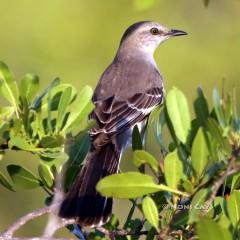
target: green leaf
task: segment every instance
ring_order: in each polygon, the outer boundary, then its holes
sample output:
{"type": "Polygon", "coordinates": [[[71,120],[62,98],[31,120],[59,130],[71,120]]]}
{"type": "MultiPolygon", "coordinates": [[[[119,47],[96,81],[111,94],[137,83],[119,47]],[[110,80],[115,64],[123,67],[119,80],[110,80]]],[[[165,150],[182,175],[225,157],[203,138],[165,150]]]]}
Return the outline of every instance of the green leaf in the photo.
{"type": "Polygon", "coordinates": [[[226,126],[224,114],[222,105],[220,97],[218,92],[216,88],[213,91],[213,102],[214,108],[218,121],[223,129],[224,128],[226,127],[226,126]]]}
{"type": "Polygon", "coordinates": [[[64,188],[65,192],[68,192],[74,181],[81,169],[80,166],[74,165],[70,165],[67,169],[65,173],[64,188]]]}
{"type": "Polygon", "coordinates": [[[187,179],[182,179],[183,182],[182,185],[186,192],[191,193],[191,194],[194,193],[194,184],[190,181],[187,179]]]}
{"type": "Polygon", "coordinates": [[[178,154],[178,153],[176,149],[175,151],[168,154],[164,160],[164,175],[168,186],[174,189],[177,189],[177,187],[183,174],[183,166],[178,154]]]}
{"type": "Polygon", "coordinates": [[[77,165],[77,166],[81,165],[85,158],[88,152],[90,145],[89,135],[87,131],[84,131],[74,138],[67,138],[65,144],[65,152],[68,154],[69,158],[67,164],[72,166],[73,165],[77,165]]]}
{"type": "Polygon", "coordinates": [[[238,174],[233,175],[232,179],[231,188],[231,192],[233,192],[233,190],[239,188],[240,184],[240,173],[236,173],[238,174]]]}
{"type": "Polygon", "coordinates": [[[14,184],[19,187],[25,189],[30,189],[35,188],[40,186],[40,182],[38,178],[32,173],[28,170],[20,166],[16,165],[8,165],[7,168],[7,170],[14,184]]]}
{"type": "Polygon", "coordinates": [[[135,125],[133,129],[132,138],[132,147],[133,151],[142,149],[143,148],[141,136],[137,125],[135,125]]]}
{"type": "Polygon", "coordinates": [[[5,63],[1,62],[0,63],[0,90],[2,94],[6,99],[6,100],[10,102],[11,104],[15,109],[16,114],[18,117],[18,102],[19,94],[17,85],[13,75],[10,71],[8,67],[5,63]]]}
{"type": "Polygon", "coordinates": [[[160,146],[163,151],[167,152],[163,137],[163,129],[166,124],[165,110],[165,106],[163,105],[162,105],[154,108],[153,110],[150,114],[148,121],[146,133],[146,140],[148,140],[148,136],[149,138],[153,133],[160,146]]]}
{"type": "Polygon", "coordinates": [[[91,88],[88,86],[86,86],[80,93],[77,98],[72,104],[71,107],[71,111],[66,124],[63,129],[65,131],[71,129],[75,127],[79,127],[79,125],[84,118],[94,109],[94,106],[91,100],[93,92],[92,88],[91,88]]]}
{"type": "Polygon", "coordinates": [[[178,138],[182,143],[186,143],[189,132],[191,128],[191,123],[190,114],[186,97],[185,96],[181,91],[176,88],[172,88],[167,95],[166,100],[167,111],[172,124],[175,131],[175,133],[178,138]]]}
{"type": "Polygon", "coordinates": [[[231,240],[233,239],[228,229],[225,229],[223,228],[211,219],[206,217],[202,219],[197,223],[197,234],[200,240],[218,239],[225,240],[231,240]]]}
{"type": "Polygon", "coordinates": [[[206,199],[208,195],[208,190],[206,189],[201,189],[195,194],[191,202],[191,208],[189,212],[189,216],[188,223],[193,223],[199,220],[199,217],[201,213],[201,211],[206,210],[205,208],[206,206],[204,204],[206,199]]]}
{"type": "Polygon", "coordinates": [[[224,147],[224,145],[223,132],[218,124],[215,119],[211,118],[208,118],[207,123],[207,127],[210,132],[212,135],[214,137],[221,147],[224,147]]]}
{"type": "Polygon", "coordinates": [[[66,110],[68,106],[71,101],[72,95],[72,89],[73,88],[69,87],[65,89],[61,96],[58,107],[58,111],[56,127],[56,131],[60,130],[62,126],[63,122],[66,112],[66,110]]]}
{"type": "Polygon", "coordinates": [[[0,107],[0,127],[2,127],[7,121],[8,123],[10,119],[13,115],[15,110],[14,107],[0,107]]]}
{"type": "Polygon", "coordinates": [[[226,229],[230,229],[231,225],[231,223],[225,214],[221,214],[219,220],[218,221],[218,225],[222,227],[220,228],[226,229]]]}
{"type": "Polygon", "coordinates": [[[19,137],[14,137],[10,139],[9,143],[9,147],[12,148],[14,146],[20,149],[27,151],[39,151],[37,150],[39,149],[35,148],[28,143],[26,139],[19,137]]]}
{"type": "Polygon", "coordinates": [[[149,165],[152,168],[155,173],[158,173],[159,171],[159,164],[155,157],[153,156],[149,153],[143,150],[137,150],[133,152],[133,162],[138,168],[142,165],[145,164],[149,165]]]}
{"type": "Polygon", "coordinates": [[[48,105],[47,99],[49,91],[54,88],[60,84],[60,80],[61,79],[57,78],[53,80],[50,84],[43,92],[43,93],[34,100],[32,107],[34,110],[38,110],[41,106],[43,108],[42,106],[44,101],[45,103],[46,109],[48,105]],[[44,99],[45,97],[45,101],[44,99]]]}
{"type": "Polygon", "coordinates": [[[152,177],[147,175],[136,172],[129,172],[127,173],[114,174],[104,178],[99,181],[96,187],[97,191],[101,193],[104,196],[129,199],[130,198],[135,198],[143,196],[143,195],[160,191],[167,191],[178,194],[185,195],[187,195],[186,194],[176,190],[170,188],[162,184],[158,185],[154,182],[152,177]]]}
{"type": "Polygon", "coordinates": [[[195,113],[197,117],[197,119],[202,126],[205,126],[206,124],[206,122],[209,116],[209,111],[207,101],[202,91],[203,90],[199,88],[198,91],[198,96],[196,100],[194,102],[194,107],[195,113]]]}
{"type": "Polygon", "coordinates": [[[211,135],[213,138],[222,149],[228,154],[231,152],[231,147],[227,141],[226,142],[223,136],[223,131],[220,126],[215,119],[211,118],[210,117],[207,121],[207,128],[211,134],[211,135]]]}
{"type": "Polygon", "coordinates": [[[39,80],[38,76],[30,74],[26,74],[21,81],[20,88],[20,96],[27,99],[28,103],[30,102],[37,93],[39,89],[39,80]]]}
{"type": "Polygon", "coordinates": [[[53,182],[54,177],[51,171],[49,166],[45,164],[40,164],[38,167],[38,171],[39,175],[43,182],[48,188],[52,188],[53,186],[54,180],[53,182]]]}
{"type": "Polygon", "coordinates": [[[0,184],[6,188],[11,191],[15,191],[14,190],[12,186],[8,181],[6,177],[0,172],[0,184]]]}
{"type": "Polygon", "coordinates": [[[240,191],[234,190],[231,194],[227,201],[227,207],[228,217],[230,220],[234,227],[237,227],[240,221],[240,191]]]}
{"type": "Polygon", "coordinates": [[[60,135],[57,135],[53,136],[46,136],[44,137],[40,140],[39,145],[43,148],[52,148],[61,147],[63,145],[64,141],[64,137],[60,135]]]}
{"type": "Polygon", "coordinates": [[[192,165],[198,178],[201,176],[208,163],[209,152],[207,144],[205,138],[203,128],[199,128],[199,129],[195,138],[193,142],[193,144],[191,152],[192,165]]]}
{"type": "Polygon", "coordinates": [[[158,231],[159,213],[156,205],[153,199],[152,198],[147,196],[143,199],[142,206],[143,213],[148,222],[158,231]]]}

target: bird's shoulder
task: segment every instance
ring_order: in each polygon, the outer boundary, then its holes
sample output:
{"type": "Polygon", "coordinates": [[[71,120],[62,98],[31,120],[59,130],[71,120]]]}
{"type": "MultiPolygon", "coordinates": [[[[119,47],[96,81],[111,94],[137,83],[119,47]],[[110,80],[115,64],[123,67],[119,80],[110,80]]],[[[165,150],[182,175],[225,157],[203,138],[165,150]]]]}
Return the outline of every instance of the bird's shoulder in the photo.
{"type": "Polygon", "coordinates": [[[136,60],[120,61],[115,59],[106,69],[103,73],[95,90],[93,100],[94,102],[99,101],[105,100],[114,95],[116,99],[123,100],[129,98],[137,93],[145,92],[152,88],[160,87],[161,89],[163,83],[161,74],[160,73],[156,66],[146,61],[136,60]]]}

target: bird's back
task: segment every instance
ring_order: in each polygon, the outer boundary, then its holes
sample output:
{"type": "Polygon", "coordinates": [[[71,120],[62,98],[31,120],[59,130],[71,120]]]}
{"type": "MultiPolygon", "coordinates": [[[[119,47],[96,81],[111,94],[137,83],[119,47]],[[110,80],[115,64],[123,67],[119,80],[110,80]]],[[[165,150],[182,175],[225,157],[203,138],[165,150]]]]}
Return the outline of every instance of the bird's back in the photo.
{"type": "Polygon", "coordinates": [[[134,95],[138,93],[142,93],[147,91],[153,88],[162,88],[163,82],[162,77],[154,63],[148,61],[135,59],[121,60],[115,58],[112,64],[104,71],[95,90],[93,101],[95,102],[104,100],[112,96],[119,100],[126,100],[130,98],[134,95]]]}

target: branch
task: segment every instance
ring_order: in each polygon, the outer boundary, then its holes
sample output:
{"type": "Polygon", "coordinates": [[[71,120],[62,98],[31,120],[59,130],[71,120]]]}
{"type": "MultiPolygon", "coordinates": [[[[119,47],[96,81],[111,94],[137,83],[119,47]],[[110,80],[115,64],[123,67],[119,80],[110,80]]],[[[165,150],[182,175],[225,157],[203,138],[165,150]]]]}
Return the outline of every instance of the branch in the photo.
{"type": "MultiPolygon", "coordinates": [[[[27,238],[17,238],[14,237],[9,239],[14,240],[76,240],[72,238],[56,238],[42,237],[27,238]]],[[[1,238],[0,238],[1,240],[5,240],[7,239],[1,238]]]]}
{"type": "Polygon", "coordinates": [[[213,187],[212,193],[210,195],[207,201],[206,200],[206,205],[207,207],[203,209],[201,216],[203,216],[207,213],[209,208],[213,202],[218,191],[223,184],[227,177],[236,173],[240,171],[240,166],[238,165],[236,165],[236,159],[239,157],[240,153],[240,148],[236,148],[238,149],[233,149],[232,153],[230,159],[229,157],[228,165],[227,169],[223,172],[221,173],[219,179],[216,179],[218,180],[214,182],[213,187]]]}
{"type": "Polygon", "coordinates": [[[95,229],[109,237],[111,238],[109,239],[115,239],[115,237],[137,236],[146,235],[148,234],[148,231],[141,231],[133,232],[129,232],[125,230],[121,230],[109,231],[106,229],[102,227],[98,227],[95,229]]]}
{"type": "MultiPolygon", "coordinates": [[[[29,239],[33,239],[33,238],[12,238],[13,234],[24,225],[29,221],[39,217],[45,214],[53,212],[54,208],[55,210],[57,206],[58,208],[58,204],[54,206],[45,207],[40,209],[38,209],[36,210],[27,214],[19,219],[3,232],[0,236],[0,240],[14,239],[16,240],[23,239],[21,240],[29,239]]],[[[69,225],[75,223],[75,220],[73,219],[67,219],[69,220],[62,219],[62,221],[55,226],[55,231],[67,225],[69,225]]],[[[35,240],[50,240],[55,238],[44,238],[46,237],[40,238],[35,238],[34,236],[34,239],[35,240]]],[[[62,240],[65,238],[61,238],[62,240]]]]}

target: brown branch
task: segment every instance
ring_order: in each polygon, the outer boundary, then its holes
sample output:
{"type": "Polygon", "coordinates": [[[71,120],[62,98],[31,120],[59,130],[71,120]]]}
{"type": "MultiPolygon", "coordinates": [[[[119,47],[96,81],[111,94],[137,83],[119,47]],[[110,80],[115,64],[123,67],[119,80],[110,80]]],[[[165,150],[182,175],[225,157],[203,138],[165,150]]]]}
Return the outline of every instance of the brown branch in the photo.
{"type": "Polygon", "coordinates": [[[109,231],[103,227],[97,227],[96,230],[104,234],[112,239],[115,239],[115,237],[133,236],[135,236],[147,235],[148,233],[148,231],[143,231],[133,232],[129,232],[126,230],[121,230],[109,231]]]}
{"type": "Polygon", "coordinates": [[[14,237],[9,239],[14,240],[76,240],[73,238],[56,238],[42,237],[25,238],[20,238],[14,237]]]}
{"type": "MultiPolygon", "coordinates": [[[[44,237],[36,238],[14,238],[12,237],[14,233],[18,230],[29,221],[39,217],[43,215],[49,213],[51,213],[60,205],[56,204],[55,206],[45,207],[40,209],[34,210],[36,211],[31,212],[20,218],[3,232],[3,233],[0,234],[0,240],[14,239],[16,240],[23,239],[21,240],[29,239],[40,240],[51,239],[55,239],[47,237],[49,238],[44,237]]],[[[61,222],[56,225],[54,230],[56,231],[57,230],[67,225],[74,224],[75,222],[75,220],[74,219],[70,219],[68,220],[62,219],[61,222]]],[[[63,239],[65,238],[60,238],[63,239]]]]}
{"type": "Polygon", "coordinates": [[[206,204],[206,209],[205,207],[201,213],[201,216],[203,216],[206,214],[207,214],[209,208],[213,202],[220,188],[224,183],[224,182],[228,176],[232,175],[240,171],[240,166],[238,165],[236,165],[236,159],[239,157],[240,153],[240,148],[236,148],[238,149],[233,149],[231,156],[228,161],[228,166],[226,170],[220,174],[219,178],[214,182],[213,186],[212,191],[205,204],[206,204]]]}

